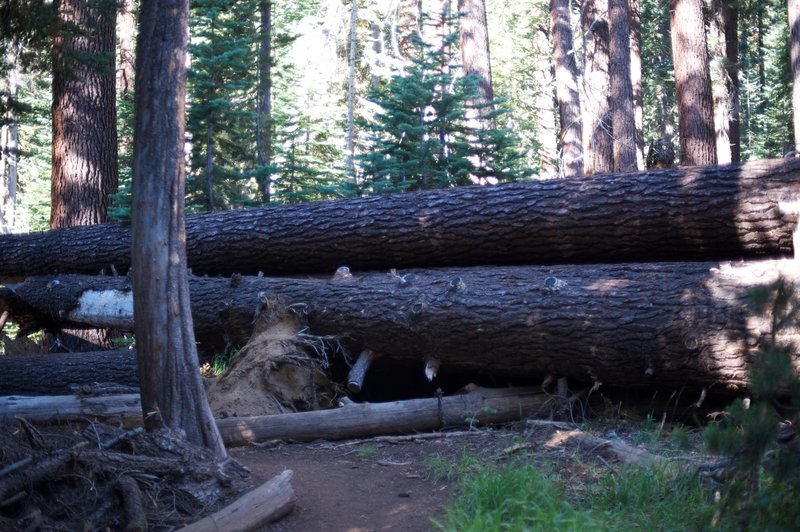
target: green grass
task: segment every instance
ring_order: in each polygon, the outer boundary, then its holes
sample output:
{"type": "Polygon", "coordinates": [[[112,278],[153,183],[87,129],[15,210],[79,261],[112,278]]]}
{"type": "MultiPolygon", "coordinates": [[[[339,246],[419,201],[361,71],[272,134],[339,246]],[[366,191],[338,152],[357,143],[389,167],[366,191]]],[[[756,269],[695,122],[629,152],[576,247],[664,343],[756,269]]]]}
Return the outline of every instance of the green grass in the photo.
{"type": "MultiPolygon", "coordinates": [[[[591,484],[580,489],[572,489],[552,466],[539,466],[528,460],[504,465],[484,465],[478,472],[461,477],[458,498],[447,510],[443,519],[434,523],[439,529],[447,531],[504,531],[663,530],[700,530],[710,527],[714,509],[710,492],[703,487],[698,479],[678,467],[626,468],[616,472],[610,471],[598,481],[591,480],[597,476],[586,477],[591,484]]],[[[581,481],[573,476],[572,482],[581,481]]]]}

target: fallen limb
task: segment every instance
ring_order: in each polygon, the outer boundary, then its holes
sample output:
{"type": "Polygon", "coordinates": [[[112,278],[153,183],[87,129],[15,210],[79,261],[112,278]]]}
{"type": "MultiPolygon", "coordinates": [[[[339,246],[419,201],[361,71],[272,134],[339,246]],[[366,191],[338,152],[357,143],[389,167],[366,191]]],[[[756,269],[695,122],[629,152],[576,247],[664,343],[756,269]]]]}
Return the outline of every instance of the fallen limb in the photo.
{"type": "MultiPolygon", "coordinates": [[[[357,270],[487,264],[525,264],[670,260],[726,259],[791,253],[794,215],[784,216],[778,203],[796,198],[800,182],[800,160],[763,160],[726,166],[686,167],[626,174],[517,182],[495,186],[470,187],[281,206],[245,211],[225,211],[186,217],[188,263],[195,273],[255,273],[261,269],[269,274],[332,273],[342,264],[357,270]]],[[[97,273],[112,266],[124,273],[130,262],[130,233],[128,225],[102,224],[24,235],[0,235],[0,277],[67,272],[97,273]]]]}
{"type": "MultiPolygon", "coordinates": [[[[735,389],[746,386],[750,363],[762,338],[769,338],[771,321],[754,316],[748,307],[750,288],[775,281],[780,274],[792,282],[800,280],[795,260],[741,263],[672,263],[468,268],[356,274],[346,279],[284,279],[243,277],[233,284],[229,279],[193,278],[190,284],[195,333],[204,353],[220,352],[227,343],[243,346],[251,335],[255,315],[272,313],[276,307],[288,308],[305,322],[308,334],[349,340],[383,355],[372,364],[399,363],[425,371],[428,360],[441,372],[478,373],[499,376],[542,378],[548,375],[612,386],[735,389]]],[[[30,278],[16,289],[16,297],[22,298],[44,315],[67,320],[86,300],[111,290],[130,298],[124,278],[69,276],[30,278]]],[[[779,341],[800,346],[800,331],[781,330],[779,341]]]]}
{"type": "Polygon", "coordinates": [[[292,511],[295,500],[294,492],[290,482],[293,474],[291,470],[286,470],[217,512],[181,529],[180,532],[218,532],[251,531],[279,519],[292,511]]]}
{"type": "Polygon", "coordinates": [[[353,403],[337,409],[278,415],[220,419],[216,422],[227,445],[242,445],[272,440],[312,441],[318,439],[336,440],[379,435],[397,434],[430,431],[448,427],[485,425],[513,421],[538,413],[547,403],[548,397],[534,388],[508,388],[492,389],[479,388],[466,394],[430,399],[418,399],[385,403],[353,403]]]}
{"type": "MultiPolygon", "coordinates": [[[[448,427],[477,426],[518,420],[538,412],[547,406],[549,397],[536,388],[476,388],[469,393],[429,399],[388,402],[390,403],[350,403],[341,408],[270,416],[237,417],[216,420],[226,445],[243,445],[271,440],[312,441],[318,439],[338,440],[378,435],[424,432],[448,427]]],[[[138,395],[108,396],[83,400],[72,396],[38,397],[0,397],[0,418],[20,414],[33,421],[54,422],[67,419],[113,419],[126,425],[141,425],[142,417],[138,395]]],[[[117,455],[97,451],[96,462],[109,464],[117,455]]],[[[133,457],[129,459],[128,467],[137,467],[133,457]]],[[[148,462],[141,466],[152,469],[158,466],[148,462]]]]}

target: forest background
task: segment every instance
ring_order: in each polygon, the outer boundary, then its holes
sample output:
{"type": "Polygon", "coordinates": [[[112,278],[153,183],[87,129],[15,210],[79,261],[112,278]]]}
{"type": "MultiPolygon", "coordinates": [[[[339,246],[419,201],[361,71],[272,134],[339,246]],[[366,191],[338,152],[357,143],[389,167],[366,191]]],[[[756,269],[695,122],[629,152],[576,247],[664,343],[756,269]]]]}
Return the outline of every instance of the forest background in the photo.
{"type": "MultiPolygon", "coordinates": [[[[187,95],[187,213],[354,196],[424,188],[645,168],[647,145],[668,146],[679,154],[676,163],[694,162],[681,151],[670,11],[687,2],[701,6],[702,54],[707,58],[716,151],[713,162],[728,162],[781,156],[793,151],[790,29],[785,1],[298,0],[286,4],[261,0],[191,0],[189,74],[187,95]],[[614,137],[636,157],[602,152],[604,135],[610,147],[614,137]],[[627,140],[622,136],[626,116],[634,116],[635,133],[627,140]],[[630,81],[630,89],[619,83],[614,71],[621,63],[630,81]],[[463,52],[470,46],[486,59],[485,68],[463,52]],[[488,44],[469,41],[487,34],[488,44]],[[622,6],[623,24],[613,10],[622,6]],[[614,122],[619,107],[623,122],[614,122]]],[[[65,193],[56,189],[58,167],[68,163],[54,157],[58,40],[97,32],[102,16],[64,24],[64,10],[87,4],[91,13],[112,13],[115,21],[114,62],[107,51],[75,54],[76,63],[115,78],[113,168],[99,219],[127,220],[130,214],[134,42],[137,1],[63,0],[61,3],[11,0],[0,7],[0,103],[2,113],[0,232],[40,231],[59,224],[50,213],[65,193]]],[[[66,68],[66,80],[79,79],[78,90],[92,90],[78,67],[66,68]]],[[[701,120],[701,114],[682,117],[689,122],[701,120]]],[[[682,28],[694,22],[685,18],[677,21],[682,28]]]]}

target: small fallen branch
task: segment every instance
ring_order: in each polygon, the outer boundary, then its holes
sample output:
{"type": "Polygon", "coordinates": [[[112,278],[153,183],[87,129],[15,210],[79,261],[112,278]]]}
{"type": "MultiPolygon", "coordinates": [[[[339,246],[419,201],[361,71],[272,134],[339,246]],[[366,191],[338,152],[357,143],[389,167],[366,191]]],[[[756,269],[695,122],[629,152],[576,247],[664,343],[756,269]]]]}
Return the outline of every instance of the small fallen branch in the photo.
{"type": "Polygon", "coordinates": [[[249,492],[221,510],[181,529],[180,532],[216,532],[249,531],[255,530],[262,526],[279,519],[292,511],[295,500],[294,492],[290,482],[293,474],[292,470],[286,470],[282,473],[274,477],[257,488],[249,492]]]}

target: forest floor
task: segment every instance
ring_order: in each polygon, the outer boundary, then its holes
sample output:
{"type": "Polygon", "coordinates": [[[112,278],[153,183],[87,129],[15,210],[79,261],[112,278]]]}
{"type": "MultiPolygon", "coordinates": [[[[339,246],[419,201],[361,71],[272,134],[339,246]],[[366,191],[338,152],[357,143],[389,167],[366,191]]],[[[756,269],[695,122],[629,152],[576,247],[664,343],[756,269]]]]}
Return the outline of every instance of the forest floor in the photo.
{"type": "MultiPolygon", "coordinates": [[[[422,531],[437,530],[436,522],[445,523],[445,508],[452,504],[459,493],[459,486],[453,477],[464,474],[464,464],[470,461],[478,464],[501,463],[521,459],[557,469],[561,477],[578,489],[616,470],[616,461],[597,447],[557,438],[561,425],[549,426],[545,424],[534,427],[519,423],[500,428],[421,435],[417,438],[384,438],[303,444],[278,443],[273,447],[260,446],[232,449],[232,456],[251,471],[254,486],[290,468],[294,474],[291,482],[296,498],[294,510],[280,521],[260,529],[266,532],[323,532],[422,531]]],[[[642,442],[642,431],[624,423],[604,431],[616,438],[618,431],[629,431],[623,439],[641,449],[651,447],[642,442]]],[[[649,438],[655,447],[659,447],[654,438],[649,438]]]]}

